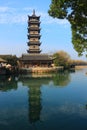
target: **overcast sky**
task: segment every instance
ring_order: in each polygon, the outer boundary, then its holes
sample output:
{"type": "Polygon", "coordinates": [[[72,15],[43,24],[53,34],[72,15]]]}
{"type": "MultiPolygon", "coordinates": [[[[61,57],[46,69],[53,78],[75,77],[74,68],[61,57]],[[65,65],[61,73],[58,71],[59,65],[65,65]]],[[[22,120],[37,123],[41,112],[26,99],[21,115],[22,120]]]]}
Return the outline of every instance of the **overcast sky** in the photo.
{"type": "Polygon", "coordinates": [[[80,59],[84,60],[86,59],[85,56],[79,58],[77,52],[73,49],[73,45],[71,41],[71,31],[69,22],[67,20],[63,20],[55,19],[49,16],[48,13],[49,6],[51,2],[51,0],[11,0],[1,0],[0,3],[0,54],[12,54],[12,55],[16,54],[17,56],[21,56],[23,52],[24,53],[27,53],[28,46],[27,45],[28,40],[27,37],[27,29],[28,25],[27,23],[28,19],[28,15],[32,15],[33,11],[34,8],[37,16],[41,16],[40,19],[41,23],[40,28],[41,26],[41,38],[40,40],[42,43],[40,47],[42,51],[42,53],[47,53],[51,54],[57,51],[58,51],[62,50],[66,52],[70,55],[72,59],[80,59]]]}

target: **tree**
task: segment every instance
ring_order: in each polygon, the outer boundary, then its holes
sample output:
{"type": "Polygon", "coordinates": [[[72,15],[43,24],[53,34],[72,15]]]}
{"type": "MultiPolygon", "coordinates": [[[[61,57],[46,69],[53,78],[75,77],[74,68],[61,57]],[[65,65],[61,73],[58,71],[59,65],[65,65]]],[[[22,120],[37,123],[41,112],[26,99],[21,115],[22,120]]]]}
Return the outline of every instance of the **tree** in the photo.
{"type": "Polygon", "coordinates": [[[87,57],[87,0],[52,0],[51,5],[50,3],[50,8],[48,12],[50,16],[55,17],[53,18],[65,19],[65,18],[70,22],[72,31],[72,41],[74,48],[78,53],[79,56],[83,55],[84,51],[85,52],[87,57]]]}
{"type": "Polygon", "coordinates": [[[53,54],[54,60],[54,61],[55,66],[64,66],[64,68],[68,68],[70,64],[70,58],[69,54],[63,51],[58,51],[60,52],[57,52],[53,54]]]}
{"type": "Polygon", "coordinates": [[[17,66],[18,57],[17,59],[16,55],[3,55],[2,58],[6,60],[8,64],[11,64],[13,66],[17,66]]]}
{"type": "Polygon", "coordinates": [[[17,66],[17,62],[18,58],[14,55],[10,57],[9,57],[5,60],[9,61],[7,62],[13,66],[17,66]]]}

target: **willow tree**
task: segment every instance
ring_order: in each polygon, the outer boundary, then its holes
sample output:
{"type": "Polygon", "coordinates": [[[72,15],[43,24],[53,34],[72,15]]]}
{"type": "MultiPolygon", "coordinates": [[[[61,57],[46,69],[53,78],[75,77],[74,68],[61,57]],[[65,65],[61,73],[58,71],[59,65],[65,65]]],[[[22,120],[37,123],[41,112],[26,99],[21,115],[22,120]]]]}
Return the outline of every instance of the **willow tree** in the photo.
{"type": "Polygon", "coordinates": [[[53,54],[54,60],[54,65],[57,66],[64,66],[64,68],[69,68],[71,62],[69,61],[71,61],[70,56],[68,53],[63,51],[58,51],[60,52],[57,52],[53,54]]]}
{"type": "Polygon", "coordinates": [[[72,41],[74,48],[78,53],[79,56],[83,55],[84,51],[87,57],[87,0],[52,0],[51,2],[49,12],[48,10],[49,15],[55,18],[63,19],[67,19],[70,22],[72,31],[72,41]]]}

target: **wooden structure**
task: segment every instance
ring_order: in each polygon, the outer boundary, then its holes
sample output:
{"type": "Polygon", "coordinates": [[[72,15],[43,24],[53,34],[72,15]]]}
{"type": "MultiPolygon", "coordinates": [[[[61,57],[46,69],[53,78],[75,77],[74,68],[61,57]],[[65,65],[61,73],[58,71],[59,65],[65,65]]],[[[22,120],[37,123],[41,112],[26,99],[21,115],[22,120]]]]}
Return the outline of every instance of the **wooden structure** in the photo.
{"type": "Polygon", "coordinates": [[[30,67],[50,67],[52,63],[52,57],[48,56],[50,55],[44,54],[34,54],[36,55],[32,54],[23,54],[21,58],[20,59],[21,67],[29,68],[30,67]]]}

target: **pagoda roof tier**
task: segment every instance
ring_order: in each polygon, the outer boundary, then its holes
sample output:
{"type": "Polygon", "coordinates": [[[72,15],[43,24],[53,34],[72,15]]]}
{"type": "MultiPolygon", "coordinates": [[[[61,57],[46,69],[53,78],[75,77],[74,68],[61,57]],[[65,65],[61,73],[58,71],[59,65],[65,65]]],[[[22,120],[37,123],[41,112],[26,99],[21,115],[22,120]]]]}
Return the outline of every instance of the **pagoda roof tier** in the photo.
{"type": "Polygon", "coordinates": [[[35,20],[30,20],[29,19],[28,24],[40,24],[41,22],[37,20],[33,21],[35,20]]]}
{"type": "Polygon", "coordinates": [[[26,51],[29,53],[40,53],[42,51],[38,49],[30,49],[26,51]]]}
{"type": "Polygon", "coordinates": [[[36,16],[35,11],[34,9],[33,12],[32,16],[29,16],[28,14],[29,19],[31,17],[33,17],[39,18],[41,16],[36,16]]]}
{"type": "Polygon", "coordinates": [[[30,31],[38,31],[36,32],[40,33],[40,30],[34,30],[28,29],[28,33],[30,33],[30,31]]]}
{"type": "Polygon", "coordinates": [[[41,43],[41,42],[34,41],[36,42],[32,41],[31,41],[27,42],[27,44],[28,46],[33,45],[39,45],[40,47],[41,43]]]}
{"type": "Polygon", "coordinates": [[[40,26],[40,22],[28,22],[28,26],[34,25],[32,26],[36,25],[40,26]]]}
{"type": "Polygon", "coordinates": [[[29,26],[28,31],[38,31],[42,29],[38,27],[37,27],[30,27],[29,26]]]}
{"type": "Polygon", "coordinates": [[[33,30],[37,31],[35,30],[41,30],[41,28],[37,27],[30,27],[27,29],[33,31],[31,30],[35,31],[33,30]]]}
{"type": "Polygon", "coordinates": [[[33,16],[28,15],[29,20],[30,19],[33,18],[37,18],[39,21],[40,17],[41,16],[31,15],[33,16]]]}
{"type": "Polygon", "coordinates": [[[27,35],[28,37],[28,39],[33,38],[39,38],[40,40],[41,35],[37,34],[31,34],[27,35]]]}
{"type": "Polygon", "coordinates": [[[47,54],[22,54],[22,58],[21,56],[20,60],[25,61],[36,61],[34,60],[39,61],[52,61],[53,60],[52,56],[51,56],[47,54]]]}

